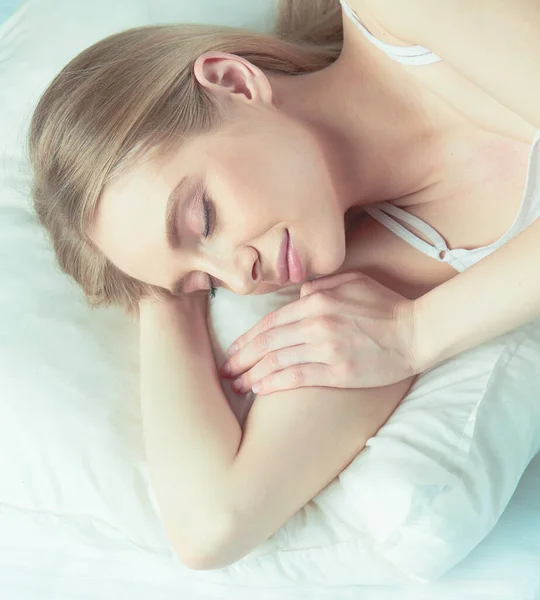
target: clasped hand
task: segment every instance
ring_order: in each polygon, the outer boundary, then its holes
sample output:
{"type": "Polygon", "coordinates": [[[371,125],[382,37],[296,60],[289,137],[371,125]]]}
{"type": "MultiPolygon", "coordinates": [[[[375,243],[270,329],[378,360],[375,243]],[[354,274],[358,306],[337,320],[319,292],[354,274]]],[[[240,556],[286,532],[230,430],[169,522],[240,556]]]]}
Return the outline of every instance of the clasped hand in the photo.
{"type": "Polygon", "coordinates": [[[250,390],[261,395],[294,388],[319,386],[342,388],[364,388],[384,386],[400,381],[414,374],[414,301],[405,298],[357,271],[322,277],[303,284],[299,299],[265,316],[259,323],[236,340],[228,350],[229,358],[219,372],[224,377],[234,378],[233,389],[241,394],[250,390]]]}

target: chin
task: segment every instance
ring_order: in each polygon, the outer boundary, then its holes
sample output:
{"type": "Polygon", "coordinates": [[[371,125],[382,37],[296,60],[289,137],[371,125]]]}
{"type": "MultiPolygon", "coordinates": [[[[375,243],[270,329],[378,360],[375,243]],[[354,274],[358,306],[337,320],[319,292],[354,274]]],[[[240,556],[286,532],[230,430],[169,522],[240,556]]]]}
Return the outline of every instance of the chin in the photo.
{"type": "Polygon", "coordinates": [[[313,275],[306,279],[331,275],[340,269],[344,262],[345,262],[346,254],[345,238],[343,236],[343,240],[340,240],[341,244],[337,251],[336,248],[339,242],[338,242],[327,252],[325,252],[325,260],[316,266],[321,268],[313,269],[318,275],[313,275]]]}

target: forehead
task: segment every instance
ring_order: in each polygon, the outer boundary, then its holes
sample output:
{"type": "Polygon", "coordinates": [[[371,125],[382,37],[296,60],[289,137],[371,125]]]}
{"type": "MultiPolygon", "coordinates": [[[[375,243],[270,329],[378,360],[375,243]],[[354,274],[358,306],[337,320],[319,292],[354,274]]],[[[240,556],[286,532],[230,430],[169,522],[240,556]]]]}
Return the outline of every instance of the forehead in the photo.
{"type": "Polygon", "coordinates": [[[120,269],[132,277],[157,285],[163,285],[165,273],[161,271],[168,249],[165,234],[165,213],[168,196],[177,183],[177,179],[187,173],[187,166],[182,158],[183,151],[180,149],[166,157],[145,160],[123,173],[107,184],[102,195],[90,233],[92,239],[109,259],[120,269]]]}

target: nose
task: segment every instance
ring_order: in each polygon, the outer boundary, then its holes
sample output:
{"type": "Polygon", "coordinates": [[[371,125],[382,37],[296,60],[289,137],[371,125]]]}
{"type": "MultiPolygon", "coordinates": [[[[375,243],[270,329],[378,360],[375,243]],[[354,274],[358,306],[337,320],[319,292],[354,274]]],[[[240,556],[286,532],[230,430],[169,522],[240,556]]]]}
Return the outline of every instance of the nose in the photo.
{"type": "Polygon", "coordinates": [[[219,270],[220,272],[215,275],[234,292],[239,295],[247,295],[253,293],[260,282],[261,278],[260,258],[256,249],[251,246],[246,246],[237,249],[232,259],[224,257],[219,270]]]}

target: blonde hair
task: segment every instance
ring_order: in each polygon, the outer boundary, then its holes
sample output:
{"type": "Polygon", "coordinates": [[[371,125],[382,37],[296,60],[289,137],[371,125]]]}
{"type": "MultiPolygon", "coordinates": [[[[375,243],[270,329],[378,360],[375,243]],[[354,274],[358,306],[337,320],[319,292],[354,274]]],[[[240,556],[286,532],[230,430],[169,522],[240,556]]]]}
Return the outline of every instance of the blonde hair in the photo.
{"type": "Polygon", "coordinates": [[[138,27],[114,34],[87,48],[67,64],[43,93],[32,116],[27,142],[29,160],[33,175],[31,191],[34,207],[40,223],[48,231],[60,268],[80,285],[91,306],[118,304],[130,313],[137,313],[139,299],[147,295],[162,296],[166,290],[137,280],[125,274],[108,260],[90,239],[88,233],[105,186],[117,176],[151,155],[166,156],[182,140],[215,127],[220,120],[212,95],[199,85],[193,74],[194,62],[202,54],[213,49],[242,56],[266,72],[294,75],[316,71],[328,66],[340,55],[343,38],[341,12],[338,0],[282,0],[275,34],[271,35],[226,27],[175,24],[138,27]]]}

